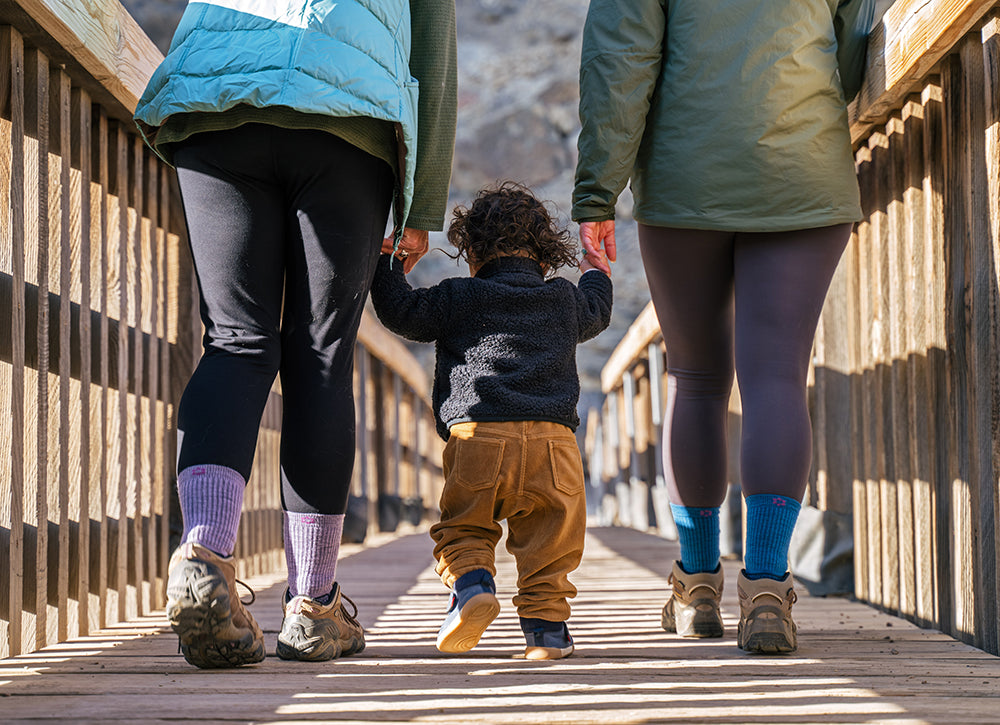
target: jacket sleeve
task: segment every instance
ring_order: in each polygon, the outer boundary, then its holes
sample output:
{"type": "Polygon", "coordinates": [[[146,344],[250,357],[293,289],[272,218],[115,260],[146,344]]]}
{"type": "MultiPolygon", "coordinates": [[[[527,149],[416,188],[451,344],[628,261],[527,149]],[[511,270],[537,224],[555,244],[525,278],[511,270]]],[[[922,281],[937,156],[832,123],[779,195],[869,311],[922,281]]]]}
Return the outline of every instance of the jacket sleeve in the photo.
{"type": "Polygon", "coordinates": [[[613,218],[617,199],[632,172],[654,89],[661,70],[666,29],[665,0],[591,0],[584,29],[580,73],[580,102],[579,111],[582,127],[578,142],[579,154],[573,198],[572,218],[577,221],[601,221],[613,218]]]}
{"type": "Polygon", "coordinates": [[[837,58],[845,99],[848,103],[852,101],[861,89],[867,58],[868,37],[874,21],[875,0],[840,0],[834,19],[834,29],[837,42],[837,58]]]}
{"type": "Polygon", "coordinates": [[[610,325],[613,299],[613,290],[610,278],[600,271],[590,270],[582,275],[576,289],[579,326],[578,342],[583,342],[596,336],[610,325]]]}
{"type": "Polygon", "coordinates": [[[399,260],[391,263],[392,255],[382,254],[378,262],[371,290],[371,298],[378,318],[388,330],[407,339],[419,342],[434,342],[444,329],[448,316],[449,305],[447,288],[443,285],[415,290],[407,282],[399,260]]]}
{"type": "Polygon", "coordinates": [[[411,14],[411,41],[410,74],[419,81],[416,163],[414,181],[414,194],[406,225],[421,230],[434,231],[444,229],[455,137],[457,105],[457,54],[455,0],[410,0],[411,14]]]}

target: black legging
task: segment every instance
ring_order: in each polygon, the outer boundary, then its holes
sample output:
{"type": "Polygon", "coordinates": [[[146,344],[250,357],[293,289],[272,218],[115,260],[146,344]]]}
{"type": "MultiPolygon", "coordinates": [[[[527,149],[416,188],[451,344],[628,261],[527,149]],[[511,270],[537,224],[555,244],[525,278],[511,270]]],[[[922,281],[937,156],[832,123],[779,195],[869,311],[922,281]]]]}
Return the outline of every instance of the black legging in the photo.
{"type": "Polygon", "coordinates": [[[280,374],[283,401],[280,457],[283,505],[291,512],[337,514],[345,512],[354,461],[355,415],[353,392],[353,351],[362,311],[374,273],[392,197],[393,173],[387,164],[329,133],[252,124],[232,130],[198,134],[179,145],[174,154],[201,297],[201,316],[205,326],[204,353],[182,397],[178,413],[179,438],[178,471],[196,464],[222,464],[249,478],[262,413],[276,374],[280,374]]]}
{"type": "Polygon", "coordinates": [[[715,507],[723,502],[727,480],[727,412],[735,365],[742,405],[741,483],[745,495],[768,493],[802,499],[811,461],[811,426],[807,407],[806,380],[813,338],[828,287],[851,233],[852,224],[780,233],[738,233],[666,228],[639,224],[639,240],[650,291],[667,350],[668,374],[667,408],[663,429],[663,456],[669,495],[674,503],[695,507],[715,507]]]}

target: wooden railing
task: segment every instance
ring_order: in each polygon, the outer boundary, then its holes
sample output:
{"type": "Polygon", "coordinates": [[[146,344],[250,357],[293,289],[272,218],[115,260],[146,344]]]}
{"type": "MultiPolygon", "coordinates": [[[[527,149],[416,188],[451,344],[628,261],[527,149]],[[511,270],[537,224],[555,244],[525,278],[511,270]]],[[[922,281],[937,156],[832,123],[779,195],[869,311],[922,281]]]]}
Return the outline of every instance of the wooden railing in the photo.
{"type": "MultiPolygon", "coordinates": [[[[859,100],[852,108],[852,129],[865,212],[834,280],[816,338],[811,394],[814,435],[814,464],[806,503],[819,511],[828,535],[847,517],[853,518],[854,591],[860,599],[946,632],[993,653],[1000,653],[1000,563],[997,556],[1000,528],[1000,194],[1000,4],[994,0],[896,0],[871,36],[867,77],[859,100]]],[[[662,345],[651,308],[640,317],[604,371],[604,389],[620,398],[631,373],[633,390],[641,390],[650,358],[662,345]]],[[[643,437],[621,437],[619,460],[603,472],[607,480],[624,479],[625,462],[642,451],[643,437]]],[[[843,558],[845,545],[831,536],[826,554],[843,558]]],[[[648,406],[634,406],[652,426],[648,406]]],[[[733,421],[739,423],[738,403],[731,408],[733,421]]]]}
{"type": "MultiPolygon", "coordinates": [[[[0,633],[0,657],[25,653],[163,606],[167,557],[180,531],[175,492],[176,403],[197,360],[201,336],[196,285],[187,249],[185,224],[173,173],[143,146],[130,119],[138,96],[162,57],[116,0],[18,0],[0,4],[0,407],[0,633]]],[[[400,520],[417,522],[422,511],[434,506],[440,486],[440,440],[434,435],[425,376],[408,352],[366,314],[357,349],[359,456],[348,528],[355,542],[371,530],[394,529],[400,520]]],[[[283,566],[278,467],[281,391],[274,389],[265,412],[237,545],[240,576],[275,570],[283,566]]]]}

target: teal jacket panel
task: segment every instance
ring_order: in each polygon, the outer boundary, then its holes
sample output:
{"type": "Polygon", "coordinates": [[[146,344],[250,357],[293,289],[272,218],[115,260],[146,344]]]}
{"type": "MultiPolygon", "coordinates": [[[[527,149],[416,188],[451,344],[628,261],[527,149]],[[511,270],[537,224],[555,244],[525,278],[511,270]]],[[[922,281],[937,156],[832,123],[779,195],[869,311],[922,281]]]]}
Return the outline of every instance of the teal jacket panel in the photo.
{"type": "Polygon", "coordinates": [[[262,108],[280,106],[302,112],[340,117],[369,117],[396,123],[400,152],[402,199],[396,210],[397,222],[403,227],[412,198],[417,134],[418,83],[409,73],[410,37],[410,5],[408,0],[193,0],[184,13],[164,61],[153,74],[134,114],[137,123],[152,147],[156,129],[173,113],[225,111],[241,104],[262,108]]]}
{"type": "Polygon", "coordinates": [[[585,29],[581,66],[581,130],[573,215],[580,222],[613,218],[618,195],[631,178],[637,221],[660,226],[737,231],[782,231],[832,225],[862,218],[845,104],[859,90],[875,0],[721,0],[592,0],[585,29]]]}

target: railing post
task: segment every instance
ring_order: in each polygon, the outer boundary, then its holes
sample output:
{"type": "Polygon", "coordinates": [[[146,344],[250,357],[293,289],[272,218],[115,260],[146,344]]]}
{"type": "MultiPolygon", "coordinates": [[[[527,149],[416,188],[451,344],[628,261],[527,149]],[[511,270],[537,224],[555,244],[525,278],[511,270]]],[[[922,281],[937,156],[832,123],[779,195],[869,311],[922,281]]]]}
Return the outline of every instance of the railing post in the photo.
{"type": "Polygon", "coordinates": [[[657,527],[661,535],[670,540],[676,540],[678,535],[669,504],[669,498],[665,478],[663,463],[663,414],[665,406],[664,383],[664,363],[662,345],[655,342],[648,344],[647,351],[649,366],[651,423],[651,429],[649,445],[653,462],[655,478],[651,493],[656,517],[657,527]]]}
{"type": "Polygon", "coordinates": [[[649,504],[648,489],[640,474],[638,455],[636,448],[636,408],[635,403],[636,389],[633,371],[627,371],[623,377],[623,395],[625,410],[625,417],[626,439],[628,447],[628,460],[630,499],[630,518],[632,527],[644,531],[649,528],[648,506],[649,504]]]}

